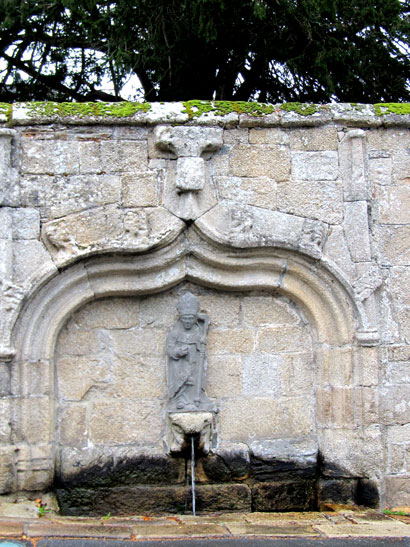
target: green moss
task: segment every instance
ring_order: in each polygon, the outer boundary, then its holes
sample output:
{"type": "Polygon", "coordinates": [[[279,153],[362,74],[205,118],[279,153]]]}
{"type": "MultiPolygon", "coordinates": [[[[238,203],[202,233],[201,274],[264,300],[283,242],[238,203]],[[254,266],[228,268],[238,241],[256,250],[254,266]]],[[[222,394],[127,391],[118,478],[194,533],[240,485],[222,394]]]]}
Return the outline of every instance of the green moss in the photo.
{"type": "Polygon", "coordinates": [[[32,102],[26,104],[29,116],[62,117],[129,117],[140,111],[147,112],[151,107],[149,103],[123,102],[116,103],[94,102],[74,103],[64,102],[60,103],[54,102],[32,102]]]}
{"type": "Polygon", "coordinates": [[[315,114],[318,110],[318,106],[314,104],[295,102],[291,102],[287,103],[280,104],[280,109],[289,112],[294,112],[298,114],[303,116],[307,116],[315,114]]]}
{"type": "Polygon", "coordinates": [[[5,115],[8,123],[12,122],[11,121],[12,115],[12,105],[8,103],[0,102],[0,115],[5,115]]]}
{"type": "Polygon", "coordinates": [[[194,118],[210,114],[224,116],[234,112],[240,114],[246,114],[257,117],[269,114],[275,112],[275,106],[262,103],[239,101],[213,101],[192,100],[183,102],[184,108],[183,112],[188,114],[189,118],[194,118]]]}
{"type": "Polygon", "coordinates": [[[375,114],[378,116],[382,116],[390,114],[405,115],[410,115],[410,103],[375,103],[374,106],[375,114]]]}

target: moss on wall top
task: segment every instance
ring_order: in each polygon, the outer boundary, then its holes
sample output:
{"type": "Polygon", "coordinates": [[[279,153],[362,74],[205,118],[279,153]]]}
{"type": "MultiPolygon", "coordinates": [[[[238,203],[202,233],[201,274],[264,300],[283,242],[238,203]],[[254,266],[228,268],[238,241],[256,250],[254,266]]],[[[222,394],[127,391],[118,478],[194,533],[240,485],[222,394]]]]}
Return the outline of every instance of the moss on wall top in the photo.
{"type": "Polygon", "coordinates": [[[410,125],[410,103],[381,103],[370,105],[354,103],[344,104],[339,103],[323,105],[294,102],[275,105],[254,102],[190,100],[176,103],[148,103],[126,102],[113,103],[95,102],[76,103],[72,102],[34,102],[10,104],[0,102],[0,122],[4,125],[25,125],[29,123],[47,123],[60,121],[64,123],[126,123],[139,125],[165,123],[177,124],[190,123],[198,123],[210,125],[241,126],[312,125],[320,125],[331,121],[366,126],[395,125],[410,125]]]}

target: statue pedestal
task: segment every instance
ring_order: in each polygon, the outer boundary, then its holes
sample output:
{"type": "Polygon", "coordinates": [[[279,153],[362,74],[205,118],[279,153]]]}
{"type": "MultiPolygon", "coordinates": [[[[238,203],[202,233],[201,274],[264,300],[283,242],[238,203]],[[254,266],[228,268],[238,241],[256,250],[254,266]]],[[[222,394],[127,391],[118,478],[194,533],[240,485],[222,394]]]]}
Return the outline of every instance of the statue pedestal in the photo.
{"type": "Polygon", "coordinates": [[[169,453],[181,452],[188,443],[190,437],[193,436],[199,437],[199,449],[206,454],[210,451],[212,437],[215,427],[214,412],[209,412],[200,411],[196,412],[171,412],[168,414],[167,433],[167,442],[169,453]]]}

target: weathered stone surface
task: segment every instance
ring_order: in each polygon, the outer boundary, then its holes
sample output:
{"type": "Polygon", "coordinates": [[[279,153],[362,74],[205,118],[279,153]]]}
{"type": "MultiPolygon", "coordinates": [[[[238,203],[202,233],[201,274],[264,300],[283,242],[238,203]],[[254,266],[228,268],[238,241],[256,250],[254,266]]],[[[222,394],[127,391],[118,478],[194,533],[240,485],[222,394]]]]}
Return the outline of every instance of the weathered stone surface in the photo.
{"type": "Polygon", "coordinates": [[[254,354],[245,355],[243,359],[243,368],[242,391],[245,396],[277,396],[282,392],[281,379],[282,357],[278,355],[262,354],[254,354]]]}
{"type": "Polygon", "coordinates": [[[275,246],[298,249],[302,241],[304,223],[304,219],[296,216],[270,211],[249,206],[233,206],[227,202],[222,202],[207,213],[196,222],[196,226],[208,236],[218,241],[239,247],[254,247],[275,246]]]}
{"type": "Polygon", "coordinates": [[[410,180],[410,156],[408,150],[394,150],[393,155],[393,168],[392,177],[394,183],[403,184],[408,184],[410,180]]]}
{"type": "MultiPolygon", "coordinates": [[[[164,207],[179,218],[186,220],[195,220],[214,206],[217,202],[215,190],[210,181],[209,166],[209,162],[204,162],[202,175],[203,189],[196,191],[183,191],[182,193],[178,187],[180,174],[174,160],[168,167],[166,176],[164,182],[162,196],[162,203],[164,207]]],[[[201,160],[203,158],[194,158],[201,160]]]]}
{"type": "Polygon", "coordinates": [[[350,254],[354,262],[362,262],[371,260],[368,219],[368,202],[360,201],[346,203],[346,208],[344,222],[343,226],[347,241],[349,246],[350,254]]]}
{"type": "Polygon", "coordinates": [[[377,157],[376,158],[374,154],[370,156],[369,163],[369,179],[373,184],[378,185],[387,185],[391,184],[392,180],[392,158],[387,155],[387,157],[377,157]]]}
{"type": "Polygon", "coordinates": [[[381,423],[390,425],[397,424],[405,424],[410,422],[410,385],[408,384],[400,385],[388,386],[381,388],[380,399],[380,414],[381,423]]]}
{"type": "Polygon", "coordinates": [[[0,442],[4,444],[10,443],[11,439],[11,398],[1,398],[0,401],[0,442]]]}
{"type": "Polygon", "coordinates": [[[173,157],[197,157],[203,154],[209,154],[214,152],[222,146],[223,133],[220,128],[192,127],[182,127],[158,126],[153,131],[150,151],[153,156],[166,158],[173,157]]]}
{"type": "Polygon", "coordinates": [[[338,142],[337,127],[324,127],[296,129],[290,132],[290,143],[292,150],[315,151],[322,151],[337,150],[338,146],[338,142]]]}
{"type": "Polygon", "coordinates": [[[280,129],[276,128],[252,128],[249,132],[249,144],[267,144],[284,145],[288,144],[289,140],[289,133],[280,129]]]}
{"type": "Polygon", "coordinates": [[[247,128],[239,129],[235,129],[237,128],[231,129],[227,128],[223,133],[223,140],[224,144],[239,144],[239,143],[243,144],[248,143],[249,137],[249,132],[247,128]]]}
{"type": "Polygon", "coordinates": [[[42,242],[34,240],[21,240],[14,243],[14,255],[13,259],[14,265],[14,280],[16,284],[30,286],[30,283],[34,283],[53,274],[56,269],[52,261],[50,256],[42,242]]]}
{"type": "Polygon", "coordinates": [[[381,224],[410,224],[410,186],[407,184],[400,184],[400,185],[388,187],[379,187],[377,193],[379,208],[379,220],[381,224]]]}
{"type": "Polygon", "coordinates": [[[37,175],[28,175],[21,178],[21,197],[22,205],[26,207],[38,208],[43,219],[58,218],[91,207],[100,206],[111,203],[118,203],[121,199],[121,180],[119,176],[113,175],[93,175],[83,176],[75,175],[68,177],[63,175],[53,176],[41,174],[37,175]]]}
{"type": "Polygon", "coordinates": [[[251,455],[251,474],[254,479],[258,481],[272,481],[292,479],[299,477],[314,479],[317,473],[318,457],[318,450],[314,441],[291,441],[284,439],[277,440],[255,441],[250,444],[251,455]]]}
{"type": "Polygon", "coordinates": [[[248,439],[266,439],[279,438],[283,436],[293,436],[297,437],[311,434],[313,427],[311,409],[311,402],[308,398],[294,397],[291,402],[284,400],[277,401],[267,397],[255,397],[253,398],[231,399],[221,403],[219,421],[220,419],[220,436],[225,440],[233,442],[244,442],[248,439]],[[287,420],[282,420],[285,415],[287,420]],[[263,421],[260,420],[263,415],[263,421]]]}
{"type": "Polygon", "coordinates": [[[410,141],[408,132],[406,129],[395,127],[396,128],[374,129],[367,131],[367,139],[369,150],[406,150],[410,145],[410,141]]]}
{"type": "Polygon", "coordinates": [[[326,479],[319,481],[319,503],[328,502],[351,505],[355,503],[357,498],[357,488],[358,484],[356,479],[326,479]]]}
{"type": "Polygon", "coordinates": [[[128,444],[138,442],[142,445],[155,446],[160,446],[162,442],[161,427],[162,429],[162,412],[159,404],[153,401],[136,399],[127,400],[116,400],[95,402],[92,406],[93,418],[89,425],[89,434],[90,438],[94,444],[128,444]],[[107,423],[111,425],[107,429],[107,423]]]}
{"type": "Polygon", "coordinates": [[[249,449],[247,445],[242,443],[225,443],[216,449],[216,453],[222,460],[225,466],[228,468],[231,478],[238,480],[247,478],[250,471],[250,462],[249,449]]]}
{"type": "Polygon", "coordinates": [[[6,396],[10,394],[10,370],[8,365],[4,363],[0,363],[0,396],[6,396]]]}
{"type": "Polygon", "coordinates": [[[8,365],[10,368],[10,387],[11,393],[14,397],[31,396],[50,396],[50,364],[46,361],[26,361],[24,362],[13,362],[12,365],[8,365]]]}
{"type": "Polygon", "coordinates": [[[281,375],[282,391],[285,396],[304,395],[311,393],[316,371],[316,363],[312,354],[310,353],[289,353],[282,355],[282,363],[281,375]]]}
{"type": "Polygon", "coordinates": [[[299,324],[300,318],[295,308],[292,303],[281,297],[261,296],[245,296],[241,301],[241,308],[243,315],[243,320],[246,324],[255,326],[276,325],[281,325],[285,324],[294,325],[299,324]]]}
{"type": "Polygon", "coordinates": [[[352,385],[354,364],[352,354],[349,348],[324,348],[317,351],[317,358],[318,372],[322,385],[341,386],[347,387],[352,385]]]}
{"type": "Polygon", "coordinates": [[[155,209],[142,207],[123,209],[115,205],[110,205],[103,207],[98,207],[81,212],[65,216],[60,219],[45,223],[42,232],[43,240],[54,260],[57,265],[64,265],[80,257],[102,252],[131,250],[142,252],[154,246],[161,245],[175,238],[182,229],[183,223],[164,209],[159,207],[155,209]]]}
{"type": "Polygon", "coordinates": [[[410,476],[406,475],[401,476],[386,476],[385,483],[386,481],[386,502],[387,506],[407,506],[409,502],[410,496],[410,476]]]}
{"type": "Polygon", "coordinates": [[[315,506],[315,490],[313,481],[294,480],[296,481],[281,481],[265,483],[259,483],[252,487],[253,507],[255,511],[278,511],[282,512],[291,511],[305,511],[312,510],[315,506]]]}
{"type": "Polygon", "coordinates": [[[159,204],[158,185],[155,173],[149,172],[138,172],[131,174],[123,175],[122,180],[122,196],[124,207],[139,207],[156,206],[159,204]]]}
{"type": "Polygon", "coordinates": [[[20,240],[30,240],[39,238],[40,230],[40,216],[38,210],[29,208],[17,208],[9,210],[12,216],[12,227],[13,239],[20,240]]]}
{"type": "Polygon", "coordinates": [[[11,446],[0,446],[0,493],[6,493],[10,492],[13,488],[14,476],[14,461],[15,447],[11,446]]]}
{"type": "Polygon", "coordinates": [[[258,333],[256,344],[257,350],[265,352],[284,352],[288,351],[290,347],[298,348],[298,351],[308,351],[312,348],[311,344],[312,344],[309,334],[302,326],[290,326],[284,325],[282,326],[261,328],[258,333]]]}
{"type": "Polygon", "coordinates": [[[284,183],[278,186],[278,191],[277,195],[278,203],[278,207],[280,211],[296,215],[313,219],[317,219],[327,223],[334,224],[342,223],[343,215],[342,201],[343,189],[341,183],[333,179],[325,183],[321,181],[308,180],[295,180],[289,183],[284,183]],[[306,196],[309,196],[309,201],[306,200],[306,196]]]}
{"type": "Polygon", "coordinates": [[[227,482],[231,480],[231,474],[229,469],[222,458],[216,455],[208,455],[207,457],[201,460],[202,468],[205,474],[207,481],[214,482],[227,482]]]}
{"type": "Polygon", "coordinates": [[[327,239],[324,246],[323,255],[339,268],[348,279],[353,279],[356,274],[356,270],[346,241],[344,230],[342,226],[331,226],[327,239]]]}
{"type": "Polygon", "coordinates": [[[234,148],[230,157],[230,166],[232,175],[240,177],[267,177],[272,178],[278,182],[288,180],[290,175],[290,156],[288,150],[280,146],[272,145],[262,145],[256,144],[254,145],[238,145],[234,148]]]}
{"type": "MultiPolygon", "coordinates": [[[[217,509],[272,507],[279,502],[276,487],[259,485],[286,481],[282,491],[299,504],[300,478],[322,475],[322,494],[377,506],[380,492],[387,492],[390,505],[410,500],[405,483],[410,471],[409,404],[410,277],[408,194],[410,167],[408,117],[375,116],[372,106],[331,105],[308,117],[276,108],[270,116],[229,115],[189,118],[182,103],[151,106],[151,110],[123,121],[89,119],[27,118],[30,106],[14,106],[15,129],[0,129],[0,364],[0,487],[4,490],[43,489],[52,483],[55,463],[62,481],[88,475],[83,485],[91,502],[95,486],[108,490],[98,503],[117,502],[115,487],[179,485],[181,491],[164,491],[158,498],[160,507],[186,507],[185,466],[182,455],[169,460],[165,456],[167,381],[165,339],[176,318],[175,304],[181,291],[192,290],[199,296],[201,311],[210,317],[207,365],[207,390],[217,411],[207,443],[214,452],[207,457],[198,450],[198,484],[212,487],[203,493],[204,504],[217,509]],[[324,458],[317,468],[317,448],[324,458]]],[[[141,495],[148,511],[155,504],[148,489],[129,494],[134,501],[141,495]]]]}
{"type": "Polygon", "coordinates": [[[87,443],[87,429],[86,410],[86,406],[80,405],[72,406],[65,409],[63,408],[60,415],[60,434],[59,438],[61,443],[65,445],[67,444],[71,446],[85,446],[87,443]]]}
{"type": "Polygon", "coordinates": [[[44,140],[35,140],[31,138],[22,140],[22,173],[31,174],[64,175],[74,175],[79,173],[79,143],[75,141],[69,141],[60,139],[44,140]]]}
{"type": "Polygon", "coordinates": [[[51,427],[53,415],[49,397],[44,396],[42,397],[34,397],[27,399],[22,399],[20,402],[14,401],[14,408],[19,410],[14,412],[13,429],[13,442],[25,442],[29,444],[46,443],[50,441],[50,436],[55,434],[51,427]]]}
{"type": "Polygon", "coordinates": [[[276,209],[277,199],[277,183],[273,178],[263,177],[215,177],[215,182],[217,186],[219,195],[222,199],[226,199],[236,201],[239,203],[247,203],[250,205],[272,209],[276,209]]]}
{"type": "MultiPolygon", "coordinates": [[[[66,515],[80,516],[84,515],[93,516],[103,516],[109,513],[113,515],[148,514],[169,513],[182,513],[190,510],[190,489],[185,487],[123,486],[114,490],[106,488],[90,489],[75,488],[70,490],[57,489],[57,494],[62,513],[66,515]]],[[[226,511],[249,511],[251,507],[251,497],[249,488],[245,485],[205,485],[197,487],[197,510],[205,512],[226,511]]]]}
{"type": "Polygon", "coordinates": [[[158,513],[180,513],[184,511],[186,502],[189,495],[188,490],[184,487],[122,486],[115,489],[105,488],[97,488],[89,489],[85,488],[57,489],[57,496],[62,514],[70,516],[103,516],[108,514],[115,515],[122,515],[158,513]]]}
{"type": "Polygon", "coordinates": [[[380,427],[376,425],[365,428],[348,429],[352,424],[346,424],[346,428],[337,430],[325,429],[320,433],[319,448],[323,457],[323,461],[322,474],[326,477],[344,477],[349,478],[368,476],[375,477],[381,468],[383,459],[382,438],[380,427]]]}
{"type": "Polygon", "coordinates": [[[242,390],[242,362],[239,355],[209,355],[207,362],[207,392],[210,397],[222,397],[229,392],[231,396],[240,394],[242,390]]]}
{"type": "Polygon", "coordinates": [[[211,330],[209,334],[208,343],[208,351],[210,355],[217,353],[219,354],[242,353],[251,353],[254,349],[254,342],[255,344],[253,333],[244,329],[226,329],[224,330],[211,330]]]}
{"type": "Polygon", "coordinates": [[[93,301],[88,304],[86,308],[80,309],[76,314],[75,319],[75,323],[80,329],[99,328],[109,328],[126,329],[137,326],[139,318],[140,306],[140,299],[136,298],[132,299],[110,298],[106,298],[93,301]]]}
{"type": "Polygon", "coordinates": [[[211,512],[220,511],[250,511],[252,507],[251,489],[245,484],[231,484],[229,485],[204,485],[198,486],[196,506],[199,511],[211,512]]]}
{"type": "Polygon", "coordinates": [[[321,181],[325,181],[337,180],[339,172],[337,152],[326,151],[322,152],[292,152],[292,180],[321,181]]]}
{"type": "Polygon", "coordinates": [[[114,453],[113,448],[103,451],[94,449],[90,450],[84,448],[64,448],[62,452],[62,464],[58,476],[59,485],[69,488],[73,487],[84,488],[125,486],[147,484],[161,486],[165,484],[171,485],[184,483],[184,460],[158,454],[145,453],[134,448],[123,448],[116,451],[116,458],[113,457],[114,453]],[[75,465],[69,465],[73,461],[75,465]]]}
{"type": "Polygon", "coordinates": [[[399,265],[410,265],[410,248],[408,244],[410,236],[410,226],[404,226],[384,226],[380,228],[381,238],[381,244],[384,261],[390,264],[399,265]]]}
{"type": "Polygon", "coordinates": [[[207,455],[211,447],[211,442],[215,423],[214,420],[214,412],[194,411],[186,411],[184,412],[169,412],[168,417],[169,419],[167,437],[167,443],[170,452],[179,452],[184,448],[190,449],[189,441],[194,435],[198,437],[198,449],[207,455]]]}

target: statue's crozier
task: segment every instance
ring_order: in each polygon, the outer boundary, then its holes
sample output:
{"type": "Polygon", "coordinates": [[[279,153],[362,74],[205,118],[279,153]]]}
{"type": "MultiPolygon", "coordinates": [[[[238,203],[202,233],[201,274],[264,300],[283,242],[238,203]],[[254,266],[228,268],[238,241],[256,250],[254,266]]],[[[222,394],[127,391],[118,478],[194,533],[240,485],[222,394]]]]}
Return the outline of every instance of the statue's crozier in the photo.
{"type": "Polygon", "coordinates": [[[213,411],[215,407],[205,394],[205,372],[206,338],[209,322],[209,317],[203,313],[199,313],[200,308],[198,299],[191,292],[186,292],[178,299],[177,308],[180,317],[172,327],[168,335],[166,346],[168,358],[168,389],[169,401],[168,408],[169,412],[213,411]]]}

